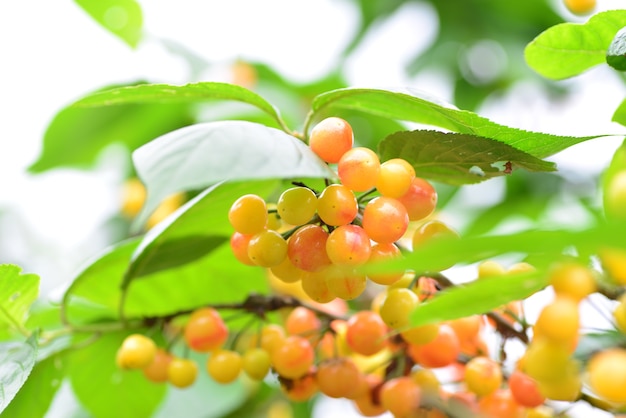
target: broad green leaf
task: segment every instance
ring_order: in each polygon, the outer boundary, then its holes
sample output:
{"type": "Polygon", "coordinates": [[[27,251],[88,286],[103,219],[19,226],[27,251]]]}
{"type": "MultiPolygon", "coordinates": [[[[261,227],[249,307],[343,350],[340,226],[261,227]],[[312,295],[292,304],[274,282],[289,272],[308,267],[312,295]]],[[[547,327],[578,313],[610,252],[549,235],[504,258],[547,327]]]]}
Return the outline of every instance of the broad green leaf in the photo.
{"type": "Polygon", "coordinates": [[[80,107],[93,107],[142,103],[191,103],[217,99],[239,101],[256,107],[271,116],[279,125],[285,127],[277,109],[259,95],[243,87],[227,83],[213,82],[199,82],[184,85],[154,84],[144,84],[133,86],[126,86],[94,93],[76,102],[73,106],[80,107]]]}
{"type": "Polygon", "coordinates": [[[233,231],[228,221],[227,214],[230,207],[235,200],[242,195],[252,193],[263,196],[269,195],[278,186],[275,180],[266,182],[222,183],[207,189],[188,202],[169,218],[148,232],[133,255],[125,277],[126,282],[163,270],[179,266],[194,261],[220,246],[228,240],[233,231]]]}
{"type": "Polygon", "coordinates": [[[626,10],[612,10],[599,13],[593,16],[585,24],[573,23],[565,23],[554,26],[546,30],[529,43],[525,50],[525,57],[528,65],[544,77],[555,79],[563,79],[577,75],[589,69],[594,66],[605,62],[607,50],[617,32],[626,25],[626,10]]]}
{"type": "MultiPolygon", "coordinates": [[[[246,266],[237,261],[232,253],[229,243],[225,243],[210,254],[184,265],[143,276],[141,280],[131,282],[124,306],[124,312],[127,317],[139,317],[164,315],[213,303],[226,303],[243,301],[250,292],[265,293],[269,290],[264,269],[246,266]]],[[[91,303],[109,310],[110,316],[118,316],[124,274],[131,261],[132,255],[141,239],[135,238],[111,248],[76,277],[64,296],[64,303],[68,303],[76,297],[82,298],[91,303]]]]}
{"type": "Polygon", "coordinates": [[[116,353],[127,333],[109,333],[103,335],[96,342],[78,350],[74,350],[67,356],[69,376],[73,391],[80,402],[90,413],[94,418],[109,417],[125,418],[148,417],[154,413],[166,394],[167,389],[166,385],[157,385],[151,382],[139,371],[125,371],[118,368],[115,361],[116,353]]]}
{"type": "Polygon", "coordinates": [[[134,0],[75,0],[77,4],[81,7],[95,20],[102,26],[109,31],[120,38],[134,49],[140,40],[142,31],[143,17],[140,5],[134,0]]]}
{"type": "Polygon", "coordinates": [[[613,115],[612,120],[614,122],[616,122],[624,126],[626,126],[626,100],[623,100],[615,111],[613,115]]]}
{"type": "Polygon", "coordinates": [[[459,109],[435,99],[426,97],[410,88],[403,92],[373,89],[347,88],[332,91],[319,95],[313,100],[312,107],[313,112],[307,123],[315,119],[318,113],[333,108],[358,110],[367,113],[399,120],[414,122],[443,128],[456,132],[475,135],[497,140],[539,158],[544,158],[578,143],[601,136],[574,137],[560,136],[543,133],[531,132],[498,124],[469,111],[459,109]]]}
{"type": "Polygon", "coordinates": [[[507,174],[504,168],[505,164],[510,164],[512,168],[522,168],[529,171],[552,171],[556,169],[554,163],[544,161],[524,152],[498,141],[473,135],[432,131],[417,130],[398,132],[388,136],[379,145],[379,153],[382,161],[394,158],[403,158],[413,165],[418,176],[456,185],[475,183],[507,174]]]}
{"type": "Polygon", "coordinates": [[[0,343],[0,412],[4,411],[20,390],[29,377],[35,364],[37,353],[37,335],[35,333],[24,342],[10,342],[0,343]]]}
{"type": "Polygon", "coordinates": [[[606,61],[610,66],[619,71],[626,71],[626,29],[622,27],[618,32],[609,46],[606,57],[606,61]]]}
{"type": "Polygon", "coordinates": [[[21,268],[15,265],[4,264],[0,266],[0,328],[8,326],[19,328],[24,324],[28,310],[37,297],[39,289],[39,277],[34,274],[21,274],[21,268]]]}
{"type": "Polygon", "coordinates": [[[122,144],[131,151],[158,136],[192,123],[190,107],[184,104],[133,103],[112,107],[86,108],[70,106],[60,111],[51,122],[44,135],[42,152],[38,159],[29,167],[29,171],[37,173],[60,167],[87,168],[93,166],[102,150],[110,144],[122,144]]]}
{"type": "Polygon", "coordinates": [[[548,276],[544,271],[537,270],[533,272],[480,279],[466,285],[449,288],[441,292],[436,296],[428,301],[420,304],[410,317],[411,325],[417,326],[449,320],[487,312],[511,301],[524,299],[550,284],[548,276]]]}
{"type": "Polygon", "coordinates": [[[148,189],[147,201],[137,221],[140,225],[164,197],[178,191],[202,189],[224,180],[244,180],[295,177],[334,177],[335,175],[322,160],[317,157],[303,142],[280,130],[249,122],[239,121],[223,121],[198,124],[183,128],[160,137],[138,149],[132,155],[138,174],[148,189]]]}
{"type": "MultiPolygon", "coordinates": [[[[250,388],[245,385],[241,379],[229,384],[220,384],[214,381],[205,371],[206,355],[194,353],[190,353],[190,358],[196,361],[200,371],[197,379],[191,387],[183,389],[178,389],[170,385],[165,399],[153,417],[158,418],[168,418],[182,415],[180,411],[184,411],[185,418],[221,418],[247,401],[250,388]]],[[[183,352],[175,354],[183,356],[183,352]]]]}
{"type": "Polygon", "coordinates": [[[619,346],[623,347],[626,346],[626,336],[621,332],[613,330],[606,330],[608,331],[589,333],[581,335],[575,350],[574,357],[580,361],[587,362],[592,355],[607,348],[619,346]]]}
{"type": "MultiPolygon", "coordinates": [[[[94,304],[108,308],[112,316],[117,312],[116,308],[119,298],[119,290],[122,278],[134,251],[141,241],[141,237],[135,237],[108,248],[79,273],[65,292],[62,303],[67,306],[72,303],[72,298],[78,296],[94,304]]],[[[76,318],[69,316],[70,322],[77,323],[76,318]]]]}
{"type": "Polygon", "coordinates": [[[37,418],[45,416],[64,378],[65,370],[65,364],[63,356],[56,355],[39,362],[34,366],[28,379],[12,401],[0,416],[9,418],[37,418]]]}

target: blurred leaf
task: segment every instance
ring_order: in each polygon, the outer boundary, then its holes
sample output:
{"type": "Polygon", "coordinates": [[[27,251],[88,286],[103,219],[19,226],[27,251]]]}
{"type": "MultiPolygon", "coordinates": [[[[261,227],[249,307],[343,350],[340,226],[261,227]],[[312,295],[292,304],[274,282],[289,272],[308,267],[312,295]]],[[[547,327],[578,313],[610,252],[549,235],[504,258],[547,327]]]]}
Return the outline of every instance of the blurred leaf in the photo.
{"type": "Polygon", "coordinates": [[[148,417],[152,415],[164,398],[167,389],[166,385],[158,385],[151,382],[139,371],[125,371],[118,368],[115,361],[116,353],[127,333],[116,332],[102,335],[97,341],[79,350],[74,350],[67,356],[68,364],[68,372],[73,391],[80,402],[90,413],[94,417],[114,417],[125,418],[148,417]]]}
{"type": "Polygon", "coordinates": [[[606,331],[582,334],[578,341],[574,355],[575,358],[583,362],[587,362],[592,355],[608,348],[617,346],[626,348],[626,336],[620,332],[612,330],[608,330],[606,331]]]}
{"type": "Polygon", "coordinates": [[[626,126],[626,99],[620,103],[620,104],[613,114],[612,121],[620,124],[624,126],[626,126]]]}
{"type": "Polygon", "coordinates": [[[190,106],[183,104],[163,104],[146,103],[142,104],[129,104],[112,107],[90,108],[66,107],[55,116],[45,132],[42,152],[36,161],[29,167],[29,171],[36,173],[59,167],[88,168],[94,164],[100,152],[110,144],[119,143],[132,150],[162,134],[192,123],[190,106]]]}
{"type": "Polygon", "coordinates": [[[138,278],[163,270],[180,266],[200,258],[225,243],[233,232],[227,217],[228,210],[234,201],[242,195],[250,193],[266,196],[274,190],[278,184],[275,180],[265,182],[248,182],[229,184],[221,183],[207,189],[195,197],[166,220],[148,232],[133,255],[125,275],[125,284],[133,279],[138,278]]]}
{"type": "Polygon", "coordinates": [[[626,171],[626,139],[615,152],[609,166],[603,175],[602,181],[603,193],[603,208],[607,219],[614,220],[626,221],[626,213],[624,206],[626,199],[626,193],[623,191],[626,186],[624,179],[626,171]]]}
{"type": "Polygon", "coordinates": [[[507,174],[504,168],[504,163],[510,163],[514,167],[522,168],[529,171],[556,171],[554,163],[541,160],[501,142],[473,135],[417,130],[411,131],[397,132],[384,139],[379,145],[379,152],[382,161],[394,158],[403,158],[413,165],[418,176],[450,184],[457,185],[475,183],[507,174]]]}
{"type": "Polygon", "coordinates": [[[141,7],[135,0],[74,0],[81,7],[95,20],[103,27],[121,39],[134,49],[136,47],[141,37],[143,18],[141,7]]]}
{"type": "Polygon", "coordinates": [[[20,327],[24,324],[28,310],[37,297],[39,290],[39,277],[34,274],[21,274],[21,268],[15,265],[9,264],[2,264],[0,267],[0,328],[7,327],[20,327]]]}
{"type": "Polygon", "coordinates": [[[545,271],[537,270],[532,272],[512,275],[493,277],[477,280],[466,285],[461,285],[446,289],[440,292],[433,298],[419,305],[410,316],[411,325],[417,326],[465,317],[476,314],[482,314],[487,312],[511,301],[524,299],[545,287],[549,284],[549,278],[545,271]]]}
{"type": "Polygon", "coordinates": [[[27,380],[35,364],[37,352],[37,334],[34,334],[24,342],[10,342],[0,343],[0,412],[3,412],[11,402],[27,380]]]}
{"type": "Polygon", "coordinates": [[[367,113],[395,119],[436,126],[461,133],[471,134],[497,140],[539,158],[543,158],[556,153],[578,143],[605,135],[599,135],[583,137],[569,137],[526,131],[498,124],[469,111],[456,109],[450,105],[431,98],[422,98],[411,89],[407,89],[407,93],[395,92],[384,90],[348,88],[336,90],[321,94],[315,98],[312,105],[313,113],[311,120],[325,108],[340,108],[357,110],[367,113]]]}
{"type": "Polygon", "coordinates": [[[626,71],[626,28],[621,28],[617,33],[609,46],[606,56],[606,61],[610,66],[619,71],[626,71]]]}
{"type": "Polygon", "coordinates": [[[164,84],[146,84],[122,87],[94,93],[76,102],[73,106],[78,107],[85,107],[106,106],[139,103],[190,103],[215,99],[240,101],[254,106],[273,117],[279,124],[283,124],[282,120],[277,109],[260,96],[245,88],[232,84],[216,82],[200,82],[181,86],[164,84]]]}
{"type": "Polygon", "coordinates": [[[132,155],[138,174],[148,189],[148,199],[136,223],[141,224],[164,197],[178,191],[200,189],[225,180],[243,180],[294,177],[335,177],[334,172],[301,141],[279,130],[250,122],[236,121],[223,121],[198,124],[175,131],[158,138],[135,151],[132,155]]]}
{"type": "Polygon", "coordinates": [[[65,370],[65,362],[61,355],[49,357],[35,365],[28,379],[19,391],[14,399],[2,413],[2,417],[21,418],[37,418],[45,416],[64,378],[65,370]]]}
{"type": "Polygon", "coordinates": [[[529,43],[525,51],[526,60],[529,66],[545,77],[556,79],[563,79],[577,75],[596,65],[605,62],[607,50],[616,33],[626,25],[626,10],[612,10],[599,13],[593,16],[585,24],[571,23],[565,23],[554,26],[546,30],[529,43]]]}
{"type": "Polygon", "coordinates": [[[398,271],[406,269],[412,269],[418,272],[423,271],[439,271],[457,263],[472,263],[495,257],[499,255],[512,253],[531,254],[540,254],[550,258],[555,259],[562,255],[565,249],[577,248],[580,252],[592,254],[603,246],[613,246],[617,248],[626,248],[626,243],[623,238],[626,233],[626,223],[611,223],[577,231],[567,230],[533,230],[503,235],[496,235],[477,237],[464,237],[457,239],[437,239],[415,249],[410,253],[406,253],[402,259],[389,262],[379,266],[370,265],[364,271],[398,271]]]}
{"type": "MultiPolygon", "coordinates": [[[[153,418],[168,418],[180,416],[184,410],[184,418],[222,418],[248,401],[248,393],[250,389],[241,379],[229,384],[220,384],[214,381],[205,371],[206,355],[192,352],[189,357],[197,362],[199,370],[197,379],[192,386],[184,389],[178,389],[170,384],[165,398],[153,418]]],[[[181,349],[176,355],[183,356],[184,354],[181,349]]],[[[243,418],[249,415],[238,415],[243,418]]]]}

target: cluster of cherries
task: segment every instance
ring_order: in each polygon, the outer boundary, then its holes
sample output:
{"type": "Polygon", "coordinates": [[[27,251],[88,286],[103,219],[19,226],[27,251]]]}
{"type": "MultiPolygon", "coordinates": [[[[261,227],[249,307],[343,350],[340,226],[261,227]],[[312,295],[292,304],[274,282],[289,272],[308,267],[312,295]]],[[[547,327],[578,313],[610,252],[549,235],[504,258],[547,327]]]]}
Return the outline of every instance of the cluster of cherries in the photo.
{"type": "MultiPolygon", "coordinates": [[[[353,148],[352,130],[345,120],[330,117],[316,126],[310,136],[310,148],[327,163],[336,165],[339,183],[329,184],[320,193],[300,184],[283,192],[274,207],[255,194],[242,196],[231,207],[228,217],[235,231],[230,244],[237,259],[246,264],[267,268],[271,275],[286,283],[300,283],[306,295],[305,301],[277,296],[258,296],[241,305],[241,309],[265,321],[270,311],[279,311],[280,323],[262,322],[256,333],[243,329],[232,335],[217,306],[200,308],[191,313],[180,331],[188,349],[207,354],[206,371],[214,381],[225,384],[235,381],[243,374],[255,381],[279,382],[285,395],[292,401],[305,401],[320,393],[330,397],[351,399],[362,416],[377,416],[389,410],[396,418],[463,416],[498,418],[537,418],[557,416],[546,400],[573,401],[579,399],[585,382],[597,401],[616,409],[626,405],[626,350],[620,347],[601,350],[584,366],[572,357],[580,334],[579,303],[597,289],[594,271],[573,261],[556,264],[549,274],[554,299],[542,309],[533,327],[527,323],[519,300],[488,313],[414,327],[408,319],[421,302],[435,296],[439,290],[451,284],[440,275],[420,276],[412,272],[362,275],[359,268],[368,263],[402,256],[397,242],[405,240],[410,221],[426,219],[434,210],[437,196],[431,184],[415,176],[413,168],[405,160],[395,159],[381,163],[375,153],[365,148],[353,148]],[[495,329],[505,338],[517,338],[528,345],[525,352],[516,362],[497,360],[483,338],[495,329]],[[361,295],[370,279],[380,291],[365,308],[350,314],[345,303],[339,311],[327,309],[321,304],[336,299],[353,299],[361,295]]],[[[116,357],[121,369],[140,369],[152,382],[168,382],[183,389],[197,379],[199,365],[193,360],[175,357],[168,349],[158,348],[152,339],[135,333],[124,341],[116,357]]],[[[531,265],[521,262],[506,269],[494,261],[485,261],[478,266],[478,281],[533,270],[531,265]]],[[[417,227],[410,240],[414,248],[439,235],[456,235],[442,222],[430,220],[417,227]]],[[[626,332],[626,296],[617,305],[613,314],[618,328],[626,332]]]]}
{"type": "MultiPolygon", "coordinates": [[[[320,193],[301,184],[285,190],[274,205],[268,205],[262,197],[251,194],[242,196],[234,202],[228,214],[229,220],[235,231],[231,239],[231,247],[237,259],[244,264],[269,268],[274,276],[287,283],[301,282],[302,287],[309,297],[320,303],[328,302],[337,297],[348,300],[358,297],[366,289],[367,277],[358,270],[366,263],[401,257],[401,252],[396,243],[406,234],[410,221],[421,221],[434,211],[437,200],[436,191],[429,182],[416,176],[414,168],[405,160],[397,158],[381,163],[376,153],[365,147],[353,147],[353,133],[350,125],[340,118],[332,117],[319,122],[311,132],[309,146],[325,162],[336,165],[338,183],[328,184],[320,193]]],[[[433,220],[427,222],[413,234],[413,246],[419,245],[433,235],[454,233],[442,222],[433,220]]],[[[381,285],[391,285],[403,276],[402,272],[395,274],[370,274],[369,279],[381,285]]]]}

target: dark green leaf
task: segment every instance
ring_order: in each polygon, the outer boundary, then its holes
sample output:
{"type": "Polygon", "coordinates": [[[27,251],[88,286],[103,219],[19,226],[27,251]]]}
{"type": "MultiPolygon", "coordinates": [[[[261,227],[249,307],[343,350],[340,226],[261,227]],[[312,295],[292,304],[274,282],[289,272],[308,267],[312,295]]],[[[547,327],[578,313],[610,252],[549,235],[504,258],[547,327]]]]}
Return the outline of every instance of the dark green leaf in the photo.
{"type": "Polygon", "coordinates": [[[621,28],[615,36],[608,49],[606,57],[606,60],[609,65],[615,69],[621,71],[626,71],[626,28],[621,28]]]}
{"type": "Polygon", "coordinates": [[[250,193],[266,196],[276,188],[278,182],[272,181],[266,182],[249,182],[230,184],[220,184],[207,189],[186,204],[172,216],[148,232],[137,250],[133,255],[131,262],[125,275],[127,281],[159,271],[183,265],[202,257],[228,240],[232,232],[227,216],[228,210],[234,201],[242,195],[250,193]]]}
{"type": "Polygon", "coordinates": [[[309,122],[321,111],[327,108],[340,108],[357,110],[367,113],[395,119],[436,126],[460,133],[475,135],[497,140],[539,158],[543,158],[556,153],[576,144],[602,135],[582,137],[568,137],[527,131],[498,124],[469,111],[457,109],[450,105],[434,99],[421,97],[419,93],[409,89],[405,92],[395,92],[384,90],[348,88],[331,91],[318,96],[313,100],[312,108],[314,112],[309,122]]]}
{"type": "Polygon", "coordinates": [[[75,0],[77,4],[83,8],[90,16],[106,29],[120,38],[130,46],[134,48],[136,47],[141,37],[143,19],[141,7],[135,0],[75,0]]]}
{"type": "Polygon", "coordinates": [[[141,371],[125,371],[118,368],[115,361],[116,353],[127,333],[110,333],[102,336],[96,342],[78,350],[74,350],[67,356],[69,376],[73,391],[83,406],[96,418],[107,417],[125,418],[150,417],[164,398],[167,389],[166,385],[158,385],[147,380],[141,371]]]}
{"type": "Polygon", "coordinates": [[[200,82],[181,86],[164,84],[146,84],[122,87],[94,93],[76,102],[73,106],[80,107],[109,106],[136,103],[190,103],[218,99],[239,101],[256,107],[269,115],[282,126],[283,122],[277,109],[256,93],[237,85],[217,82],[200,82]]]}
{"type": "Polygon", "coordinates": [[[422,304],[411,314],[410,318],[412,326],[417,326],[449,320],[487,312],[511,301],[524,299],[548,285],[550,280],[544,271],[538,270],[533,272],[505,276],[493,277],[478,280],[466,285],[453,287],[440,292],[437,296],[422,304]]]}
{"type": "Polygon", "coordinates": [[[35,364],[37,353],[37,335],[33,334],[26,342],[10,342],[0,343],[0,412],[4,411],[20,390],[29,377],[35,364]]]}
{"type": "Polygon", "coordinates": [[[26,319],[26,314],[31,305],[37,297],[39,289],[39,277],[34,274],[21,274],[21,268],[15,265],[3,264],[0,267],[0,328],[9,326],[16,327],[21,327],[26,319]]]}
{"type": "Polygon", "coordinates": [[[139,176],[148,188],[148,199],[137,222],[141,224],[163,198],[177,191],[202,189],[223,180],[243,180],[294,177],[334,177],[335,175],[322,160],[317,157],[303,142],[279,130],[250,122],[236,121],[223,121],[199,124],[177,130],[158,138],[135,151],[132,157],[139,176]]]}
{"type": "Polygon", "coordinates": [[[475,183],[507,174],[504,168],[505,164],[531,171],[555,171],[554,163],[543,161],[526,153],[501,142],[473,135],[418,130],[398,132],[388,136],[379,144],[379,153],[382,161],[394,158],[403,158],[413,165],[418,176],[456,185],[475,183]]]}
{"type": "Polygon", "coordinates": [[[616,33],[626,25],[626,10],[613,10],[595,14],[585,24],[571,23],[564,23],[552,27],[542,33],[529,43],[525,51],[525,57],[528,65],[543,76],[554,79],[562,79],[578,75],[594,66],[605,62],[607,50],[616,33]]]}
{"type": "Polygon", "coordinates": [[[35,365],[28,379],[11,403],[3,412],[1,416],[9,418],[35,418],[44,417],[50,406],[54,397],[61,385],[64,378],[65,368],[65,362],[61,355],[49,357],[35,365]]]}
{"type": "Polygon", "coordinates": [[[129,104],[113,107],[89,108],[81,108],[70,106],[60,111],[54,118],[45,132],[42,152],[38,159],[28,168],[32,172],[40,172],[59,167],[88,168],[95,163],[100,152],[110,144],[119,143],[132,150],[148,142],[158,136],[191,123],[191,112],[189,106],[182,104],[164,104],[145,103],[141,104],[129,104]]]}

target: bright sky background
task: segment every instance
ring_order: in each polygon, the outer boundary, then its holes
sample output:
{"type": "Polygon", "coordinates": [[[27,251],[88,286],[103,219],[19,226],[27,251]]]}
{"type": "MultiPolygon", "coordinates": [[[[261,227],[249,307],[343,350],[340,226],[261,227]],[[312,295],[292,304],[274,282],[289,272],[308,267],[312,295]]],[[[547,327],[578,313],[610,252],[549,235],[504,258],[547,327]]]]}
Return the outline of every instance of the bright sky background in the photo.
{"type": "MultiPolygon", "coordinates": [[[[0,98],[0,262],[16,262],[41,275],[44,293],[72,277],[80,263],[97,253],[107,241],[98,231],[101,223],[119,209],[118,187],[122,177],[119,168],[104,165],[95,172],[61,170],[38,176],[27,175],[25,170],[39,155],[44,130],[57,111],[89,91],[111,83],[125,82],[142,78],[157,82],[183,83],[188,81],[185,66],[156,43],[148,41],[135,52],[104,30],[71,1],[22,0],[0,3],[0,76],[3,84],[0,98]]],[[[202,79],[210,80],[228,79],[227,67],[238,57],[267,62],[288,77],[297,80],[309,80],[322,75],[329,69],[356,27],[355,13],[349,1],[314,0],[304,1],[282,0],[177,1],[153,0],[143,2],[146,31],[154,37],[175,40],[216,65],[202,79]]],[[[500,122],[527,129],[564,134],[625,133],[625,128],[609,122],[612,112],[626,95],[624,85],[609,68],[597,68],[566,83],[574,85],[575,94],[565,103],[549,104],[535,84],[520,84],[504,98],[489,101],[479,113],[500,122]]],[[[440,74],[423,74],[409,80],[400,69],[415,51],[426,46],[437,30],[433,12],[427,5],[413,4],[373,31],[347,64],[347,76],[352,85],[371,87],[413,86],[449,102],[451,94],[448,81],[440,74]]],[[[561,167],[585,175],[599,172],[620,142],[621,138],[608,138],[583,144],[554,157],[561,167]]],[[[600,0],[600,8],[626,7],[625,0],[600,0]]],[[[554,5],[569,19],[574,20],[555,0],[554,5]]]]}

